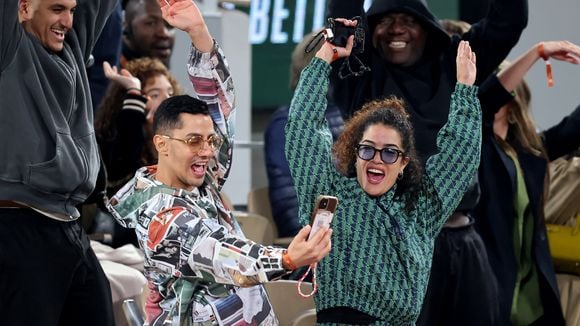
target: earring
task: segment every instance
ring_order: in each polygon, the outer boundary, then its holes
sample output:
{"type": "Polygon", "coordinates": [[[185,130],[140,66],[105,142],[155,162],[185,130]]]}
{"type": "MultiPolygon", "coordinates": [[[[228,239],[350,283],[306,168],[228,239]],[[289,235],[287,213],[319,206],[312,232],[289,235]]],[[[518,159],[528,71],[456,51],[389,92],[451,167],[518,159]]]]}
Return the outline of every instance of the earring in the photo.
{"type": "Polygon", "coordinates": [[[515,124],[516,122],[515,116],[514,115],[511,110],[510,110],[508,114],[507,119],[509,124],[515,124]]]}
{"type": "Polygon", "coordinates": [[[397,180],[401,180],[403,177],[403,171],[401,171],[398,175],[397,180]]]}

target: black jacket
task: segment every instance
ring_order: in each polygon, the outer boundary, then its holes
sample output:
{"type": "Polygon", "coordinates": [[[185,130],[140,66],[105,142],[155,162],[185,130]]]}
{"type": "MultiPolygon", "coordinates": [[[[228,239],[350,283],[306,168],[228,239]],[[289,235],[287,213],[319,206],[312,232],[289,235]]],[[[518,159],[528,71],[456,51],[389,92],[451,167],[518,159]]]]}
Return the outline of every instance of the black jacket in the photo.
{"type": "MultiPolygon", "coordinates": [[[[509,325],[512,300],[517,273],[517,267],[513,243],[515,210],[514,205],[516,174],[514,163],[505,153],[497,142],[493,132],[493,116],[501,106],[500,102],[510,98],[509,94],[500,86],[496,78],[492,78],[482,85],[480,98],[482,103],[483,123],[482,153],[479,174],[481,196],[479,204],[474,211],[477,230],[485,243],[489,259],[499,285],[500,311],[500,325],[509,325]]],[[[534,218],[533,255],[540,280],[541,296],[543,300],[545,320],[549,321],[551,325],[564,325],[555,273],[548,245],[543,213],[543,195],[545,178],[548,163],[546,159],[523,151],[515,146],[529,196],[530,208],[534,218]]],[[[574,112],[557,125],[550,128],[543,133],[544,145],[550,161],[572,151],[580,146],[580,105],[574,112]]]]}

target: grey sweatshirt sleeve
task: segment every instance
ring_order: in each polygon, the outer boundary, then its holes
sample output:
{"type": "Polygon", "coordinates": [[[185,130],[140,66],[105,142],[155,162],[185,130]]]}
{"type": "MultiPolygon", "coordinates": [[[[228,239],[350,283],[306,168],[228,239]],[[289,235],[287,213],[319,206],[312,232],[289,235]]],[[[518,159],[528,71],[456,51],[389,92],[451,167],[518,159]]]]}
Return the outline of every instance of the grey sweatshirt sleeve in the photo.
{"type": "Polygon", "coordinates": [[[77,35],[80,48],[85,57],[85,62],[90,54],[98,37],[111,13],[116,5],[118,0],[77,0],[77,8],[74,14],[73,29],[77,35]]]}
{"type": "Polygon", "coordinates": [[[8,66],[16,52],[19,43],[22,36],[23,30],[18,20],[18,4],[19,0],[5,0],[0,3],[0,74],[8,66]]]}

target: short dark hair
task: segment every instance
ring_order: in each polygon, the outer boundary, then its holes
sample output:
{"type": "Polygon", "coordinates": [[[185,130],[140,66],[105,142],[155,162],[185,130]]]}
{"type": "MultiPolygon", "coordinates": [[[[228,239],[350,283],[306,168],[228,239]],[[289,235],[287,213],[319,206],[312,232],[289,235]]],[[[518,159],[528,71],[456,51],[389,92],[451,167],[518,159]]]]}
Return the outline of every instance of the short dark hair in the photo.
{"type": "Polygon", "coordinates": [[[210,115],[208,106],[205,102],[188,95],[179,95],[168,98],[161,103],[154,115],[153,128],[154,134],[158,134],[162,131],[177,129],[182,126],[182,122],[179,117],[181,113],[194,114],[210,115]]]}

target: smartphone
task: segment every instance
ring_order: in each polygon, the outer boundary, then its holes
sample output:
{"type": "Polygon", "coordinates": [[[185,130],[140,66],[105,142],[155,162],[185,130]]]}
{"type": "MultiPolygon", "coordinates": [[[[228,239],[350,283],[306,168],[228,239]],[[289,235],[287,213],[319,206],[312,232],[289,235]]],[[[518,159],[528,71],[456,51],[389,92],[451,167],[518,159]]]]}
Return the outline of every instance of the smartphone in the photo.
{"type": "Polygon", "coordinates": [[[311,231],[308,239],[312,238],[322,227],[329,228],[338,204],[338,200],[336,197],[327,195],[320,195],[317,199],[311,217],[311,231]]]}

